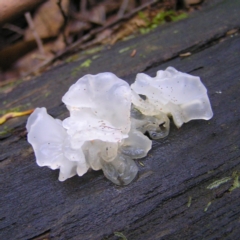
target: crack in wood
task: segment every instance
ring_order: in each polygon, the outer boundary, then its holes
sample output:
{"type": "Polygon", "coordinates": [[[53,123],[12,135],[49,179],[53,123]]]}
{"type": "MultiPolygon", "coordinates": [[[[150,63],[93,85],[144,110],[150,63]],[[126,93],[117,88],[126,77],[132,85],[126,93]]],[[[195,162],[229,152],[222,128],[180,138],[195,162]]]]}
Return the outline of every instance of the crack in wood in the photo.
{"type": "Polygon", "coordinates": [[[27,239],[30,240],[46,240],[50,239],[50,235],[51,229],[49,229],[33,237],[27,239]]]}

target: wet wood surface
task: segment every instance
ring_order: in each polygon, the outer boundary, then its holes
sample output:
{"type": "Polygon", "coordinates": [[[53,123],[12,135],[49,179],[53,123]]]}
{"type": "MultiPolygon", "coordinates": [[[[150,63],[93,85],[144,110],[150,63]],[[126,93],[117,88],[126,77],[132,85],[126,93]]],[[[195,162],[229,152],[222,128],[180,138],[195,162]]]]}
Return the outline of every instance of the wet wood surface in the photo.
{"type": "Polygon", "coordinates": [[[0,239],[122,239],[113,233],[120,232],[129,240],[158,239],[238,239],[240,235],[240,191],[238,177],[240,173],[240,66],[240,36],[238,31],[240,27],[240,1],[225,0],[217,3],[196,13],[184,20],[159,27],[149,34],[118,43],[110,49],[104,49],[99,52],[88,55],[81,55],[81,59],[70,63],[64,63],[29,81],[21,81],[1,92],[0,101],[0,109],[18,108],[25,109],[45,106],[54,117],[63,118],[67,113],[65,106],[61,102],[61,97],[71,84],[83,75],[89,73],[94,74],[107,71],[113,72],[130,83],[134,81],[137,72],[144,72],[154,77],[157,70],[172,66],[181,71],[200,76],[207,88],[215,116],[209,121],[192,121],[177,129],[172,123],[169,137],[158,141],[153,141],[153,147],[146,158],[137,163],[139,167],[139,176],[133,183],[124,187],[117,186],[108,181],[100,171],[90,171],[81,178],[76,176],[62,183],[58,181],[58,171],[37,167],[31,146],[27,143],[25,127],[27,117],[15,118],[0,127],[0,239]],[[180,53],[192,52],[189,57],[179,57],[180,53]],[[131,58],[131,52],[136,48],[136,55],[131,58]]]}

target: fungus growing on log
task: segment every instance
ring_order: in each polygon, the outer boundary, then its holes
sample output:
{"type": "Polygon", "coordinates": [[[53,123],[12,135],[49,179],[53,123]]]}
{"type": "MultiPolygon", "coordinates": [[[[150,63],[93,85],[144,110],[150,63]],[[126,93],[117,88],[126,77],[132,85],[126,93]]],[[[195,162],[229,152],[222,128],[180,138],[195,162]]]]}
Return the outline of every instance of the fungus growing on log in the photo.
{"type": "Polygon", "coordinates": [[[207,90],[198,77],[177,71],[174,67],[169,67],[164,71],[162,70],[158,71],[156,77],[151,78],[151,77],[143,73],[137,74],[136,81],[130,86],[134,92],[133,95],[133,103],[143,114],[151,116],[159,114],[160,111],[172,116],[174,122],[177,127],[181,127],[182,124],[194,119],[200,119],[209,120],[213,115],[210,102],[207,94],[207,90]],[[144,95],[146,99],[144,100],[140,98],[137,94],[144,95]]]}
{"type": "Polygon", "coordinates": [[[34,112],[29,116],[26,127],[28,132],[28,141],[32,146],[34,150],[36,158],[37,164],[40,166],[46,166],[54,170],[56,169],[60,169],[59,180],[62,181],[73,176],[77,174],[80,176],[87,172],[88,168],[89,168],[84,156],[83,152],[81,148],[75,149],[71,147],[70,143],[70,139],[65,129],[63,128],[61,120],[55,119],[48,114],[45,108],[36,108],[34,112]]]}
{"type": "Polygon", "coordinates": [[[52,169],[60,169],[59,180],[63,181],[77,174],[81,176],[87,172],[89,168],[96,170],[102,169],[105,176],[114,183],[120,185],[126,185],[133,181],[138,172],[138,168],[134,160],[146,156],[152,145],[152,141],[144,134],[146,134],[152,139],[159,139],[167,136],[169,132],[169,120],[168,115],[172,116],[176,126],[180,127],[185,122],[195,119],[209,119],[213,116],[206,89],[198,77],[179,72],[170,66],[164,71],[158,71],[156,77],[152,78],[142,73],[137,75],[136,81],[130,86],[124,81],[112,73],[102,73],[95,75],[85,75],[72,85],[62,99],[71,115],[62,121],[51,117],[44,108],[36,108],[27,121],[28,140],[34,150],[38,166],[47,166],[52,169]]]}

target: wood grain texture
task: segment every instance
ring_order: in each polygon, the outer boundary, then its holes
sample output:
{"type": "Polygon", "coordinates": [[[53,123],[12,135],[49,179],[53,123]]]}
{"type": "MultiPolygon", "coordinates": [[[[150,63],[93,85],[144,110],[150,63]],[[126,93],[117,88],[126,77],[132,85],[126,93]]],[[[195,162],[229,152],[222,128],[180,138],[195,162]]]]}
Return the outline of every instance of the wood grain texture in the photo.
{"type": "Polygon", "coordinates": [[[178,130],[172,124],[169,136],[165,139],[153,142],[153,147],[146,158],[141,160],[145,166],[139,165],[139,176],[134,182],[125,187],[116,186],[104,178],[101,171],[90,171],[82,177],[74,177],[62,183],[57,180],[58,172],[45,168],[40,168],[36,165],[34,155],[30,146],[26,141],[25,118],[9,120],[8,126],[14,131],[1,137],[0,146],[0,239],[101,239],[119,239],[113,232],[122,232],[128,240],[157,239],[238,239],[240,232],[239,228],[240,220],[240,188],[229,191],[233,183],[233,179],[215,189],[206,189],[210,184],[219,179],[232,176],[233,172],[240,171],[240,140],[239,136],[240,122],[239,95],[240,83],[240,36],[222,38],[221,42],[216,41],[220,36],[224,36],[227,31],[240,26],[233,10],[239,9],[240,1],[222,1],[222,3],[207,9],[189,19],[160,28],[148,35],[118,44],[111,49],[100,53],[101,57],[92,62],[88,69],[77,68],[84,60],[57,67],[30,82],[21,83],[2,99],[6,100],[10,107],[14,107],[13,100],[18,104],[26,104],[29,100],[32,106],[47,106],[53,116],[62,118],[66,113],[65,107],[60,102],[60,97],[79,76],[88,72],[95,73],[108,70],[125,77],[129,83],[134,80],[133,72],[146,70],[147,74],[154,76],[157,70],[172,66],[181,71],[200,76],[207,88],[215,116],[209,121],[191,121],[178,130]],[[131,51],[119,54],[119,50],[130,46],[134,41],[137,45],[137,54],[144,51],[146,57],[142,60],[138,54],[133,59],[129,55],[131,51]],[[190,27],[191,36],[183,32],[184,38],[175,38],[172,32],[190,27]],[[192,55],[186,58],[179,58],[177,54],[196,45],[192,55]],[[161,46],[161,50],[149,51],[145,50],[150,46],[161,46]],[[219,12],[225,16],[213,22],[219,12]],[[48,97],[43,97],[47,90],[51,92],[48,97]],[[231,14],[223,13],[222,9],[233,12],[231,14]],[[161,32],[168,40],[163,42],[161,32]],[[191,205],[188,198],[192,198],[191,205]],[[216,25],[211,26],[210,22],[216,25]]]}

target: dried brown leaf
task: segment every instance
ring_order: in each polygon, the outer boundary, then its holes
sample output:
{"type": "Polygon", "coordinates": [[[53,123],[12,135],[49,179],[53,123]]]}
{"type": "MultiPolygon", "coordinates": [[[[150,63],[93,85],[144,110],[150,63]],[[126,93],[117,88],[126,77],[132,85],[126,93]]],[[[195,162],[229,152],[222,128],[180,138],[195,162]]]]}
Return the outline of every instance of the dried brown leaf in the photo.
{"type": "MultiPolygon", "coordinates": [[[[40,7],[35,14],[33,18],[34,25],[36,29],[35,29],[38,33],[41,39],[42,38],[56,37],[59,33],[59,31],[61,27],[64,22],[64,19],[57,4],[56,5],[56,0],[49,0],[40,6],[40,7]]],[[[25,40],[29,40],[34,39],[31,29],[27,29],[25,35],[25,40]]],[[[62,0],[62,7],[65,12],[67,12],[69,4],[69,0],[62,0]]]]}

